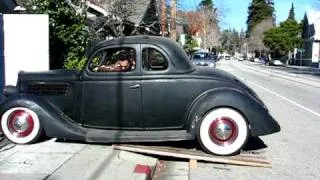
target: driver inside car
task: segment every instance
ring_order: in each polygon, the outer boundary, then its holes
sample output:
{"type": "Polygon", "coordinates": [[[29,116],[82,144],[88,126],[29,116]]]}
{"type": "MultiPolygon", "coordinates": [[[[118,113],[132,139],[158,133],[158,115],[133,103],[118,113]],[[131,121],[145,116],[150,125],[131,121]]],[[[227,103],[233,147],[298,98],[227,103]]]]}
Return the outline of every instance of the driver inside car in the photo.
{"type": "Polygon", "coordinates": [[[124,72],[132,70],[132,67],[136,66],[134,61],[129,55],[126,51],[121,51],[123,52],[120,52],[117,58],[118,59],[114,64],[108,65],[103,65],[94,69],[94,71],[99,72],[97,71],[108,72],[124,72]]]}

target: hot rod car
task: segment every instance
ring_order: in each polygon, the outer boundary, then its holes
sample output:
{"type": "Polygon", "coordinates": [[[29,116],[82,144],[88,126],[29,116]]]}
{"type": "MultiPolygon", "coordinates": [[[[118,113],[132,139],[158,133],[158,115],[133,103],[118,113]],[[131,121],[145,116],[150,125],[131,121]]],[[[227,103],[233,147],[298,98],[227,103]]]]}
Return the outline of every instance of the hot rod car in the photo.
{"type": "Polygon", "coordinates": [[[229,155],[237,153],[243,148],[250,136],[262,136],[280,131],[280,127],[269,113],[267,107],[251,89],[232,75],[221,70],[207,67],[198,67],[194,66],[182,48],[174,42],[166,38],[147,36],[136,36],[132,37],[124,37],[101,42],[96,45],[88,56],[88,61],[82,71],[72,70],[53,70],[46,72],[19,72],[17,86],[7,86],[4,90],[5,99],[0,103],[1,123],[2,130],[8,139],[17,144],[34,143],[42,133],[49,137],[90,142],[145,142],[197,140],[206,152],[221,155],[229,155]]]}

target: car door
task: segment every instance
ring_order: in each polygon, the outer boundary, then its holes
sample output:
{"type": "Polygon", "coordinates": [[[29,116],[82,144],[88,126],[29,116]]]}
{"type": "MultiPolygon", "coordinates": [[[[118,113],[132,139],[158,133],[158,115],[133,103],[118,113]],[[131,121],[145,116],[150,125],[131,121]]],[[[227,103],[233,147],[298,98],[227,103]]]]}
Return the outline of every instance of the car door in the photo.
{"type": "Polygon", "coordinates": [[[140,68],[138,68],[140,64],[138,59],[139,55],[140,45],[129,45],[127,46],[110,46],[110,47],[97,50],[91,58],[90,58],[88,66],[83,77],[82,108],[82,119],[85,126],[112,129],[142,129],[141,112],[141,100],[140,77],[140,68]],[[118,72],[118,70],[105,70],[107,66],[115,66],[113,63],[117,62],[121,57],[122,52],[130,52],[127,54],[130,61],[134,62],[129,70],[118,72]]]}
{"type": "Polygon", "coordinates": [[[190,97],[185,97],[184,89],[179,87],[179,83],[186,83],[190,84],[187,79],[182,79],[178,80],[174,76],[170,75],[169,68],[171,64],[167,55],[162,49],[155,46],[149,45],[141,45],[142,53],[142,77],[141,81],[142,89],[142,103],[143,111],[144,127],[147,129],[161,129],[182,128],[185,122],[184,116],[191,101],[190,97]]]}

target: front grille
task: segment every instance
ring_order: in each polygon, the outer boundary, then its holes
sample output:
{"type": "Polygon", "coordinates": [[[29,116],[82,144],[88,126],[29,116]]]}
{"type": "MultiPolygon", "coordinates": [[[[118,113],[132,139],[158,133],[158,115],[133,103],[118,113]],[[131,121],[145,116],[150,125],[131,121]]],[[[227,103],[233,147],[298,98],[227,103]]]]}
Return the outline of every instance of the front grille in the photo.
{"type": "Polygon", "coordinates": [[[34,94],[44,96],[60,96],[67,95],[69,88],[69,84],[28,84],[27,87],[27,92],[31,94],[34,94]]]}
{"type": "Polygon", "coordinates": [[[198,63],[195,65],[202,66],[208,66],[208,64],[206,63],[198,63]]]}

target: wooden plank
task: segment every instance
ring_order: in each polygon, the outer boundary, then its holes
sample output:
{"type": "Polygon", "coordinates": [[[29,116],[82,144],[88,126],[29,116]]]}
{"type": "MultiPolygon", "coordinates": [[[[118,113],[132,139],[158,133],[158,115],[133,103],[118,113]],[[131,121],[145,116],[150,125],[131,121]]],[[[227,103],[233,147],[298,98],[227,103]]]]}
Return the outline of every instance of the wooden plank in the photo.
{"type": "Polygon", "coordinates": [[[271,167],[271,164],[267,161],[266,160],[253,157],[241,157],[241,155],[228,157],[220,156],[216,156],[201,152],[198,151],[185,149],[168,147],[158,146],[150,146],[128,145],[113,145],[113,148],[116,149],[134,152],[141,153],[172,157],[179,158],[187,159],[191,159],[205,161],[209,162],[220,163],[236,165],[246,166],[263,167],[271,167]]]}
{"type": "Polygon", "coordinates": [[[189,162],[189,169],[193,169],[197,168],[197,160],[195,159],[190,159],[189,162]]]}

